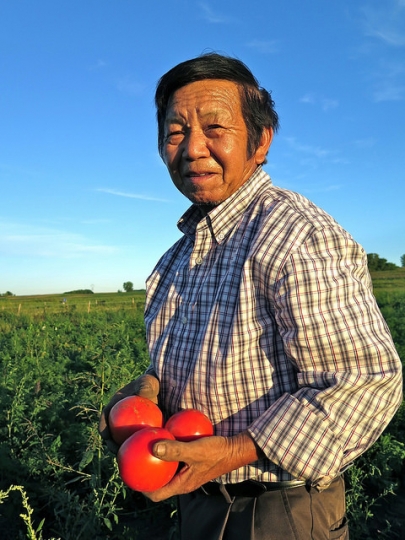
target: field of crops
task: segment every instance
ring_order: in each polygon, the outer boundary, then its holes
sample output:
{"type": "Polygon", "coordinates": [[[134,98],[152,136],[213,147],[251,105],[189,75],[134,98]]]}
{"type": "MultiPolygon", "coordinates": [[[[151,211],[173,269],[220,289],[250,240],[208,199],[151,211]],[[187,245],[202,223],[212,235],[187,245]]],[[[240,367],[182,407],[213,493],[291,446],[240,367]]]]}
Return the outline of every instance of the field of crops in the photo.
{"type": "Polygon", "coordinates": [[[396,270],[388,271],[375,271],[371,273],[372,277],[373,284],[374,290],[377,295],[381,293],[388,293],[393,292],[396,294],[401,293],[405,293],[405,268],[401,267],[396,270]]]}
{"type": "MultiPolygon", "coordinates": [[[[98,417],[103,406],[117,389],[144,371],[148,363],[144,334],[143,313],[144,291],[128,293],[46,296],[42,297],[0,297],[0,365],[1,373],[0,396],[1,405],[0,428],[0,528],[2,540],[15,540],[27,538],[34,540],[85,540],[108,539],[114,540],[177,539],[175,506],[172,500],[156,505],[124,487],[118,475],[114,458],[102,445],[97,429],[98,417]]],[[[376,445],[364,455],[346,474],[352,540],[404,538],[404,500],[399,489],[401,477],[404,473],[405,410],[403,406],[376,445]]],[[[375,291],[401,356],[405,359],[405,289],[380,287],[375,277],[375,291]]]]}

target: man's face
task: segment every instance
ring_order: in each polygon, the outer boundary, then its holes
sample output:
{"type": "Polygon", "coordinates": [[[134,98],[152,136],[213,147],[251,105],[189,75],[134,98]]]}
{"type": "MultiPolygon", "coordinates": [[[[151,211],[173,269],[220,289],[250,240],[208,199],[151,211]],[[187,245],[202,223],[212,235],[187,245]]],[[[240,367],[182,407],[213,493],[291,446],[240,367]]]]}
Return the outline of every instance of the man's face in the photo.
{"type": "Polygon", "coordinates": [[[264,142],[249,158],[247,152],[248,133],[242,113],[238,87],[235,83],[224,80],[204,80],[191,83],[179,89],[172,95],[168,104],[164,130],[164,140],[163,157],[174,184],[188,199],[197,204],[216,205],[228,198],[251,176],[258,164],[263,162],[271,141],[272,130],[265,130],[264,142]]]}

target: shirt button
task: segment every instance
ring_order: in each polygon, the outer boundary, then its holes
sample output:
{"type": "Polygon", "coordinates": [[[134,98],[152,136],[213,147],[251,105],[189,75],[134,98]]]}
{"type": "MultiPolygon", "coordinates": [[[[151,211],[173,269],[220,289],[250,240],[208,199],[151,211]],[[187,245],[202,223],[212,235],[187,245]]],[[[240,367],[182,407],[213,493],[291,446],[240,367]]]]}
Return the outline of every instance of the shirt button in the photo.
{"type": "Polygon", "coordinates": [[[200,257],[199,256],[196,260],[196,264],[199,265],[201,265],[203,261],[204,260],[200,257]]]}
{"type": "Polygon", "coordinates": [[[182,323],[185,324],[187,323],[187,317],[183,316],[182,319],[182,323]]]}
{"type": "Polygon", "coordinates": [[[218,235],[218,239],[222,241],[224,239],[225,235],[223,233],[219,233],[218,235]]]}

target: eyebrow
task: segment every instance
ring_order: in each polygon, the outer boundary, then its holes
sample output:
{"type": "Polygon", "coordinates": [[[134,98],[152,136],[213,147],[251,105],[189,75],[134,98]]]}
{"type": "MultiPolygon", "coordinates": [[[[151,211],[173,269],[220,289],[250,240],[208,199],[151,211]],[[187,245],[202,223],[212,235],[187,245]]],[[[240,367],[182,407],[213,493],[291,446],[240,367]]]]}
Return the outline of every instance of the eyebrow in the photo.
{"type": "MultiPolygon", "coordinates": [[[[216,119],[220,117],[226,112],[222,109],[216,109],[214,110],[210,110],[206,112],[200,113],[198,113],[198,116],[202,119],[212,118],[216,119]]],[[[166,116],[165,123],[168,124],[173,123],[184,124],[185,122],[183,118],[179,115],[175,114],[171,115],[166,116]]],[[[229,116],[229,113],[226,115],[229,116]]]]}

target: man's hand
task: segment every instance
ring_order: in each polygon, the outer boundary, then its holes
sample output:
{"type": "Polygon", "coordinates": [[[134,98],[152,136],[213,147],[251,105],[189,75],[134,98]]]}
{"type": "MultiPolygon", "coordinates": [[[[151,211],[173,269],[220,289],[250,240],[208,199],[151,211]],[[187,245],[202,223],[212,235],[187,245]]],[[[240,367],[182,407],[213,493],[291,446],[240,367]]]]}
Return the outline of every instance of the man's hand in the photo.
{"type": "Polygon", "coordinates": [[[112,439],[108,427],[108,416],[111,409],[117,402],[126,397],[133,395],[139,395],[147,398],[155,403],[159,402],[157,398],[159,391],[159,382],[157,378],[148,374],[146,374],[141,376],[137,379],[131,382],[122,388],[113,396],[108,404],[104,408],[101,414],[99,425],[99,433],[109,449],[116,454],[119,447],[112,439]]]}
{"type": "Polygon", "coordinates": [[[206,437],[190,442],[168,441],[160,441],[154,445],[153,452],[156,457],[168,461],[178,461],[184,464],[172,480],[164,487],[156,491],[144,494],[154,502],[161,501],[173,496],[188,493],[195,490],[205,483],[215,478],[254,461],[258,459],[259,451],[253,440],[246,431],[236,436],[228,438],[216,436],[206,437]]]}

